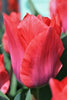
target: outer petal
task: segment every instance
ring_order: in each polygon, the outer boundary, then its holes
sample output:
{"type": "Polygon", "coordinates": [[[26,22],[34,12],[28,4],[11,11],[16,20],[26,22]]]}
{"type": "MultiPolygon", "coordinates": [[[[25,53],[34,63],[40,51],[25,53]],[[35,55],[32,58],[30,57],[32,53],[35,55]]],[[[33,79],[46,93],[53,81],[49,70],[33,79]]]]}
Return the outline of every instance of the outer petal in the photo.
{"type": "Polygon", "coordinates": [[[17,34],[18,30],[17,32],[17,24],[15,24],[5,13],[4,16],[5,29],[7,36],[9,49],[11,57],[12,64],[13,70],[15,74],[16,78],[17,76],[18,81],[20,81],[20,77],[19,74],[20,76],[19,72],[20,74],[20,69],[21,61],[23,57],[24,53],[24,47],[23,49],[19,41],[17,34]]]}
{"type": "Polygon", "coordinates": [[[4,64],[4,60],[3,55],[0,55],[0,92],[1,90],[4,94],[7,93],[7,92],[9,88],[10,82],[8,74],[6,70],[5,69],[4,64]]]}
{"type": "Polygon", "coordinates": [[[59,36],[56,34],[55,34],[54,30],[50,27],[48,28],[46,29],[48,30],[44,30],[44,32],[39,34],[39,35],[32,40],[27,48],[23,59],[22,64],[20,71],[20,73],[21,81],[28,87],[33,87],[42,85],[48,82],[49,78],[51,77],[55,77],[55,73],[54,75],[55,72],[56,66],[57,68],[56,63],[58,66],[58,67],[56,71],[56,74],[58,70],[61,66],[62,65],[58,63],[57,62],[61,55],[60,56],[60,51],[62,55],[62,53],[64,49],[61,41],[59,36]]]}
{"type": "Polygon", "coordinates": [[[57,100],[61,99],[62,100],[66,100],[67,98],[67,77],[65,78],[60,82],[58,80],[54,79],[50,79],[49,83],[50,85],[53,97],[52,100],[57,100]]]}
{"type": "MultiPolygon", "coordinates": [[[[16,24],[17,24],[17,26],[20,21],[20,13],[13,12],[8,16],[11,20],[12,21],[16,24]]],[[[4,49],[8,54],[9,52],[8,41],[6,33],[6,31],[3,35],[3,36],[2,40],[4,49]]]]}

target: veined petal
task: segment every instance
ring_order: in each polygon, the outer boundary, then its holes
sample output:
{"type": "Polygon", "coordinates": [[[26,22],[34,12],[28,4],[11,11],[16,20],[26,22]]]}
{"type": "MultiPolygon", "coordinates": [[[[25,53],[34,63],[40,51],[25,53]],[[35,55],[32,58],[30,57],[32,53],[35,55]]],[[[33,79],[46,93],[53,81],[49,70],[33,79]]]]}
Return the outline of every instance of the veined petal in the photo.
{"type": "MultiPolygon", "coordinates": [[[[20,13],[12,12],[11,12],[9,16],[7,15],[11,21],[17,25],[18,25],[18,24],[20,21],[20,13]]],[[[4,32],[2,40],[4,49],[8,54],[9,52],[8,41],[7,37],[6,32],[4,32]]]]}
{"type": "Polygon", "coordinates": [[[18,81],[20,81],[20,77],[19,74],[20,76],[19,72],[20,74],[20,69],[21,61],[23,57],[24,53],[24,48],[22,48],[21,43],[20,45],[19,39],[17,35],[18,31],[17,30],[17,25],[12,21],[11,20],[5,13],[4,15],[4,19],[5,29],[7,36],[9,49],[11,57],[12,64],[13,70],[15,74],[16,78],[17,76],[18,81]]]}
{"type": "Polygon", "coordinates": [[[1,90],[4,94],[7,93],[8,89],[9,89],[10,83],[9,76],[6,70],[5,71],[4,62],[4,56],[2,55],[0,55],[0,92],[1,90]]]}
{"type": "Polygon", "coordinates": [[[57,66],[56,67],[56,63],[58,66],[58,67],[56,71],[56,73],[61,66],[62,65],[58,63],[58,65],[57,62],[59,58],[60,54],[60,51],[62,55],[64,49],[63,46],[62,41],[61,41],[59,36],[54,32],[53,28],[49,27],[48,26],[47,30],[43,30],[45,31],[41,33],[31,41],[25,52],[22,63],[20,71],[20,76],[21,80],[24,84],[25,85],[28,87],[33,87],[42,85],[48,82],[49,78],[51,77],[55,77],[55,74],[54,73],[57,66]]]}

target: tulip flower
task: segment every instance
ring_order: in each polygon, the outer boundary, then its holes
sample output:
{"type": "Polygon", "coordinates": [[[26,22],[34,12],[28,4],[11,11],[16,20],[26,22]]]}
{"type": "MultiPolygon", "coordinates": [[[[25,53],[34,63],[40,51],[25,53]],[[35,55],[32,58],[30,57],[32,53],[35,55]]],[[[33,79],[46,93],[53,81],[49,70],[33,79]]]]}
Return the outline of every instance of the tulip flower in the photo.
{"type": "Polygon", "coordinates": [[[52,19],[49,26],[46,22],[47,21],[43,21],[43,19],[40,15],[36,17],[37,16],[27,14],[23,19],[18,25],[13,22],[5,13],[4,16],[4,20],[5,30],[7,35],[9,50],[11,58],[12,65],[14,73],[18,81],[28,87],[35,87],[43,85],[47,83],[51,77],[55,77],[62,67],[62,63],[60,62],[60,58],[63,52],[64,48],[62,42],[58,33],[58,30],[55,29],[59,27],[58,26],[57,23],[55,28],[55,22],[53,23],[52,19]]]}
{"type": "Polygon", "coordinates": [[[18,10],[18,0],[7,0],[8,4],[8,9],[9,11],[13,11],[18,12],[19,8],[18,10]]]}
{"type": "Polygon", "coordinates": [[[10,84],[9,76],[6,70],[5,71],[4,62],[4,58],[3,54],[1,55],[0,53],[0,91],[1,91],[5,94],[6,94],[9,88],[10,84]]]}
{"type": "Polygon", "coordinates": [[[0,0],[0,15],[2,11],[2,0],[0,0]]]}
{"type": "MultiPolygon", "coordinates": [[[[12,12],[9,16],[12,21],[17,24],[20,22],[20,13],[12,12]]],[[[3,44],[3,47],[6,52],[9,53],[9,50],[7,37],[6,32],[4,32],[2,40],[3,44]]]]}
{"type": "Polygon", "coordinates": [[[67,31],[67,0],[50,0],[49,6],[50,14],[51,18],[54,14],[55,16],[58,15],[59,17],[60,22],[61,20],[62,31],[65,32],[67,31]]]}
{"type": "Polygon", "coordinates": [[[50,79],[50,81],[49,82],[52,93],[52,97],[53,95],[52,100],[67,100],[67,77],[66,77],[61,81],[56,80],[58,79],[50,79]]]}

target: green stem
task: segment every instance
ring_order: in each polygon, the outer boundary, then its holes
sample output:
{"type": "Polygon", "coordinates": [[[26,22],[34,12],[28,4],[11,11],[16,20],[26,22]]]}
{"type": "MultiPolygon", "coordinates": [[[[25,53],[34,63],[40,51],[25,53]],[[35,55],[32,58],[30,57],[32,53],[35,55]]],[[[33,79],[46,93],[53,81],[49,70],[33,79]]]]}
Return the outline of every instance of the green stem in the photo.
{"type": "Polygon", "coordinates": [[[31,91],[32,96],[32,100],[39,100],[39,88],[32,88],[31,91]]]}
{"type": "Polygon", "coordinates": [[[14,73],[12,73],[11,85],[10,90],[10,94],[12,97],[15,96],[17,87],[17,81],[15,77],[14,73]]]}
{"type": "Polygon", "coordinates": [[[37,92],[37,100],[39,100],[39,88],[36,88],[37,92]]]}

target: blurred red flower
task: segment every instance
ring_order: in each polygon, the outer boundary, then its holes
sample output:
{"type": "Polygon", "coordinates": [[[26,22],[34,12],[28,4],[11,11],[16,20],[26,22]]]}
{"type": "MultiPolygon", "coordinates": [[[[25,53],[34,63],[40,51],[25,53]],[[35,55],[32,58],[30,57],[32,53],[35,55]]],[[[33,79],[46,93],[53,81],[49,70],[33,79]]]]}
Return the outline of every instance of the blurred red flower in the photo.
{"type": "Polygon", "coordinates": [[[18,12],[19,11],[18,6],[19,8],[18,4],[18,0],[10,0],[6,1],[8,2],[8,11],[13,11],[18,12]]]}
{"type": "MultiPolygon", "coordinates": [[[[18,24],[20,21],[20,13],[12,12],[11,13],[9,16],[12,21],[16,24],[18,24]]],[[[7,37],[6,32],[4,32],[2,40],[3,44],[3,47],[6,52],[9,53],[9,50],[7,37]]]]}
{"type": "Polygon", "coordinates": [[[54,14],[55,16],[58,15],[61,22],[62,27],[62,31],[65,32],[67,31],[67,0],[50,0],[49,6],[50,14],[51,18],[54,14]]]}
{"type": "Polygon", "coordinates": [[[8,89],[9,89],[10,83],[9,76],[6,70],[5,71],[4,62],[4,58],[3,54],[1,55],[0,53],[0,92],[1,90],[4,94],[7,93],[8,89]]]}
{"type": "Polygon", "coordinates": [[[67,100],[67,77],[66,77],[61,81],[59,81],[55,79],[50,79],[50,81],[49,82],[52,93],[52,97],[53,95],[52,100],[67,100]]]}
{"type": "Polygon", "coordinates": [[[22,83],[28,87],[34,87],[42,85],[47,83],[50,77],[55,77],[56,75],[60,70],[62,66],[61,61],[60,63],[60,58],[63,52],[64,48],[62,42],[60,38],[60,32],[59,34],[60,26],[58,29],[58,25],[60,24],[57,24],[55,18],[54,18],[51,20],[47,18],[43,17],[43,19],[39,14],[36,18],[36,16],[27,14],[23,19],[18,25],[11,20],[5,13],[4,15],[4,19],[5,29],[7,36],[9,48],[13,70],[18,81],[22,83]]]}
{"type": "Polygon", "coordinates": [[[0,14],[2,10],[2,0],[0,0],[0,14]]]}

